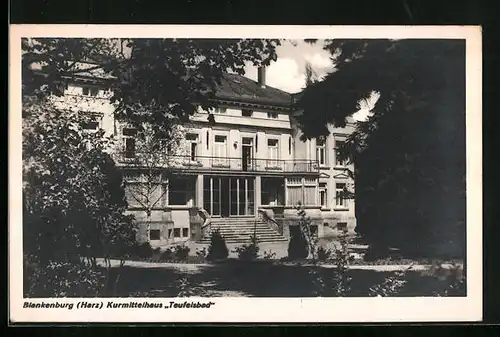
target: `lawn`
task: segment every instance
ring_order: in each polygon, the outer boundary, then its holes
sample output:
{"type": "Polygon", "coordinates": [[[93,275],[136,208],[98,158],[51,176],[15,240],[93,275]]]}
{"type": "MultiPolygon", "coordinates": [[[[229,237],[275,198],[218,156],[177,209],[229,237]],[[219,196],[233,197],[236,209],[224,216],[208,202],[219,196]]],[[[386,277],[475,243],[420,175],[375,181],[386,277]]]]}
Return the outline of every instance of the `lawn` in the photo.
{"type": "MultiPolygon", "coordinates": [[[[166,297],[189,296],[217,297],[222,296],[267,297],[302,297],[321,296],[316,292],[315,277],[311,275],[311,267],[298,264],[288,264],[277,261],[260,260],[247,262],[230,259],[224,262],[213,264],[196,264],[130,263],[122,268],[115,294],[108,294],[109,297],[166,297]]],[[[406,283],[401,289],[397,296],[436,296],[436,293],[443,294],[449,283],[445,278],[423,269],[407,272],[405,279],[406,283]]],[[[344,296],[369,296],[369,290],[373,285],[382,283],[386,277],[394,276],[395,271],[379,271],[373,268],[368,270],[356,268],[348,270],[347,275],[351,277],[351,290],[344,296]]],[[[333,279],[335,268],[317,267],[324,279],[333,279]]],[[[466,296],[464,290],[457,296],[466,296]]],[[[113,269],[118,272],[118,267],[113,269]]]]}

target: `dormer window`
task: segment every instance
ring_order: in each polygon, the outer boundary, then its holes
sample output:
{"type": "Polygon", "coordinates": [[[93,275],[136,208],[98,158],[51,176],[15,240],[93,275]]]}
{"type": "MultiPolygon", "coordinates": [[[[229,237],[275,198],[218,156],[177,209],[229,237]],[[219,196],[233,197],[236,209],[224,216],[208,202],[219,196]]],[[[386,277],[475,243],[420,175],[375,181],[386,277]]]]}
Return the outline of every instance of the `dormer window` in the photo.
{"type": "Polygon", "coordinates": [[[82,94],[85,96],[92,96],[94,97],[98,95],[98,93],[99,89],[95,87],[88,87],[86,86],[82,88],[82,94]]]}
{"type": "Polygon", "coordinates": [[[97,130],[99,126],[99,122],[95,120],[93,120],[91,121],[85,122],[83,125],[83,129],[88,130],[97,130]]]}
{"type": "Polygon", "coordinates": [[[267,115],[268,118],[273,119],[277,119],[278,117],[278,113],[274,112],[268,112],[267,115]]]}
{"type": "Polygon", "coordinates": [[[219,114],[225,114],[227,112],[227,108],[221,107],[219,107],[215,109],[214,112],[214,113],[219,114]]]}
{"type": "Polygon", "coordinates": [[[251,117],[253,113],[253,111],[249,109],[242,109],[242,116],[245,117],[251,117]]]}

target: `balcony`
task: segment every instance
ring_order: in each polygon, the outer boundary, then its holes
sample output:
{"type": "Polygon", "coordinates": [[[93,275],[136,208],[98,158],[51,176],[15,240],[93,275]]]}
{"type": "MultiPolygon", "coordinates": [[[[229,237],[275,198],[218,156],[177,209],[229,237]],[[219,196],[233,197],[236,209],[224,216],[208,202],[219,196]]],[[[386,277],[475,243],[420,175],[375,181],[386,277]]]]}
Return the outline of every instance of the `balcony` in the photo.
{"type": "Polygon", "coordinates": [[[248,159],[225,157],[205,157],[199,156],[195,157],[178,155],[166,155],[133,153],[122,152],[113,154],[114,159],[119,166],[144,167],[160,167],[171,168],[175,170],[214,171],[245,172],[290,173],[319,173],[319,166],[317,160],[288,160],[266,159],[248,159]]]}

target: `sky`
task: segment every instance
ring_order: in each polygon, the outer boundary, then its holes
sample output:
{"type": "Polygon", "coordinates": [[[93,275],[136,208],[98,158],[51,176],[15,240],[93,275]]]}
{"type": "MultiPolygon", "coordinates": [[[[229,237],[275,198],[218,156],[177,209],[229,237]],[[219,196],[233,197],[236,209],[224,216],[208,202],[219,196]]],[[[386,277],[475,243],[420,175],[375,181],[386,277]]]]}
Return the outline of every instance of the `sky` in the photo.
{"type": "MultiPolygon", "coordinates": [[[[310,62],[312,68],[316,73],[318,77],[322,76],[333,70],[333,64],[330,58],[330,53],[322,50],[323,42],[319,41],[312,45],[301,41],[296,41],[296,47],[289,41],[285,41],[277,49],[278,59],[269,66],[266,71],[266,83],[270,86],[283,90],[290,93],[295,93],[301,91],[305,85],[305,73],[306,61],[310,62]]],[[[257,69],[249,64],[246,69],[246,76],[255,80],[257,79],[257,69]]]]}
{"type": "MultiPolygon", "coordinates": [[[[331,54],[323,49],[324,41],[319,40],[314,44],[309,44],[303,41],[298,40],[293,43],[289,41],[282,42],[282,45],[277,48],[278,59],[269,66],[266,70],[266,84],[290,93],[295,93],[299,92],[304,88],[306,79],[305,72],[306,66],[306,62],[309,62],[317,78],[320,79],[325,75],[334,70],[334,65],[331,59],[331,54]]],[[[364,120],[370,115],[369,111],[378,98],[375,93],[367,102],[360,102],[360,109],[353,116],[355,120],[364,120]]],[[[257,81],[257,68],[248,63],[245,76],[257,81]]]]}

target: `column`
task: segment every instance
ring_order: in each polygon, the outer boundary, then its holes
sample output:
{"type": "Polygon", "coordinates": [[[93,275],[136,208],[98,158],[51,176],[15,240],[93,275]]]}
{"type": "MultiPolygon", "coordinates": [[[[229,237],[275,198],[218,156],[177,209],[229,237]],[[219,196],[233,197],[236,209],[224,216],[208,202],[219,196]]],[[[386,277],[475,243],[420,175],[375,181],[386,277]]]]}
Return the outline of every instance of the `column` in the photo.
{"type": "Polygon", "coordinates": [[[257,211],[261,205],[261,176],[256,176],[255,179],[255,210],[257,211]]]}
{"type": "Polygon", "coordinates": [[[196,200],[195,205],[198,207],[203,207],[203,199],[204,189],[203,191],[204,185],[204,175],[202,174],[198,174],[197,177],[196,181],[195,196],[196,200]]]}

